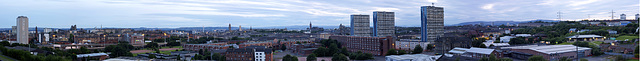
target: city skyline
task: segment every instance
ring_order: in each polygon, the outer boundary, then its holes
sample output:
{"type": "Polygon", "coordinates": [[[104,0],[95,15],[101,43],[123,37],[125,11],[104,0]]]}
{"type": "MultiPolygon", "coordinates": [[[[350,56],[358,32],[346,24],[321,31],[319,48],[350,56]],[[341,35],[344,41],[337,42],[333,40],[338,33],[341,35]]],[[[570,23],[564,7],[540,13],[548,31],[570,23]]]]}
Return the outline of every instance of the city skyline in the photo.
{"type": "Polygon", "coordinates": [[[362,1],[300,1],[296,0],[290,1],[76,1],[54,0],[26,0],[22,1],[11,1],[1,2],[0,7],[4,7],[0,12],[0,20],[4,20],[0,24],[0,28],[9,28],[16,25],[14,21],[16,16],[26,16],[30,17],[30,26],[36,26],[54,28],[66,28],[71,25],[83,25],[78,28],[90,28],[102,26],[107,27],[120,27],[131,28],[144,27],[153,28],[198,27],[226,27],[227,23],[256,27],[281,26],[289,26],[306,25],[307,22],[312,22],[317,26],[336,26],[340,24],[349,24],[349,15],[356,14],[372,15],[371,12],[376,11],[385,11],[396,12],[396,26],[405,26],[416,27],[420,26],[420,16],[419,12],[420,6],[430,6],[432,2],[437,6],[446,7],[445,12],[445,25],[451,25],[464,22],[479,21],[521,21],[537,19],[558,19],[557,12],[562,12],[562,18],[566,20],[579,19],[586,19],[589,15],[593,19],[609,19],[612,13],[607,13],[613,11],[616,19],[621,14],[627,14],[627,19],[636,14],[640,5],[638,1],[620,0],[590,0],[586,1],[578,0],[561,1],[551,0],[529,1],[510,1],[506,0],[488,1],[478,1],[472,2],[457,0],[437,0],[385,1],[374,0],[362,1]]]}

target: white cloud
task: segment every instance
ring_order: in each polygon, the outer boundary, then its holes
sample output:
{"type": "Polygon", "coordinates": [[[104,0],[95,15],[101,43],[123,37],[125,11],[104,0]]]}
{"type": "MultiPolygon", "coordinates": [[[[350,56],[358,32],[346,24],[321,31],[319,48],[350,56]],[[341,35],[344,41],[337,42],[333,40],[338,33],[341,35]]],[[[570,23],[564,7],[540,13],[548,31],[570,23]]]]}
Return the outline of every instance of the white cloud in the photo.
{"type": "Polygon", "coordinates": [[[570,6],[578,6],[591,3],[597,2],[599,0],[591,0],[583,1],[585,0],[581,0],[577,1],[573,1],[576,2],[569,5],[570,6]]]}
{"type": "Polygon", "coordinates": [[[483,6],[480,8],[487,10],[491,10],[494,6],[494,4],[487,4],[483,6]]]}
{"type": "Polygon", "coordinates": [[[426,0],[429,2],[438,2],[438,0],[426,0]]]}
{"type": "Polygon", "coordinates": [[[369,12],[378,11],[391,11],[392,12],[400,10],[401,9],[396,8],[392,8],[380,7],[373,7],[373,10],[369,10],[369,12]]]}

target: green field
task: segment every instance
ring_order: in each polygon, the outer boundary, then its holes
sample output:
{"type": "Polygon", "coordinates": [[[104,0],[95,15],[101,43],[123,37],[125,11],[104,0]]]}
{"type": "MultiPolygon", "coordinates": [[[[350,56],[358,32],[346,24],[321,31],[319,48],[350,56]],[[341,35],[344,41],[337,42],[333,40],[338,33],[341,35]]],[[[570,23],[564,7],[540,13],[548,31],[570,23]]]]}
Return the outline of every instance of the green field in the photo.
{"type": "Polygon", "coordinates": [[[629,40],[638,39],[640,37],[636,36],[620,36],[616,38],[616,40],[623,41],[628,39],[629,40]]]}
{"type": "Polygon", "coordinates": [[[558,45],[572,45],[574,43],[572,42],[563,42],[565,43],[557,44],[558,45]]]}
{"type": "MultiPolygon", "coordinates": [[[[162,47],[159,49],[170,48],[184,48],[181,46],[164,46],[166,47],[162,47]]],[[[161,54],[170,54],[170,52],[176,51],[178,50],[170,50],[168,51],[160,51],[161,54]]],[[[138,54],[151,53],[149,52],[145,52],[143,53],[133,53],[133,56],[137,56],[138,54]]],[[[150,48],[143,48],[145,49],[141,49],[144,50],[153,50],[150,48]]],[[[156,52],[154,51],[150,51],[154,53],[156,52]]]]}
{"type": "Polygon", "coordinates": [[[14,60],[7,56],[0,56],[0,59],[3,61],[17,61],[15,60],[14,60]]]}
{"type": "MultiPolygon", "coordinates": [[[[605,43],[601,41],[593,41],[589,43],[589,45],[593,45],[597,46],[602,43],[605,43]]],[[[559,45],[572,45],[574,43],[572,42],[563,42],[565,43],[556,44],[559,45]]]]}

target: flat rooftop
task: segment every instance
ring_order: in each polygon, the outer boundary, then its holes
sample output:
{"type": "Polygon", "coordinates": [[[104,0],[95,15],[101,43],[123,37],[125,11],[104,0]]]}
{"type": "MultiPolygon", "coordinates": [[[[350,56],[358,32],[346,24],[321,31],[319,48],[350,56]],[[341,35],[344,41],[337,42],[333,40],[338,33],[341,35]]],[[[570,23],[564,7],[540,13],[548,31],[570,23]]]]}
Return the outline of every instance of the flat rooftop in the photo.
{"type": "Polygon", "coordinates": [[[528,49],[539,52],[547,54],[560,53],[571,52],[576,51],[576,47],[577,47],[578,50],[591,50],[591,48],[583,47],[578,47],[573,45],[545,45],[541,46],[535,45],[529,45],[525,46],[521,46],[507,47],[503,47],[500,49],[528,49]]]}
{"type": "Polygon", "coordinates": [[[386,56],[386,58],[390,58],[396,60],[406,60],[421,61],[435,61],[441,57],[443,55],[436,55],[438,56],[433,55],[419,54],[413,54],[411,55],[392,55],[386,56]]]}

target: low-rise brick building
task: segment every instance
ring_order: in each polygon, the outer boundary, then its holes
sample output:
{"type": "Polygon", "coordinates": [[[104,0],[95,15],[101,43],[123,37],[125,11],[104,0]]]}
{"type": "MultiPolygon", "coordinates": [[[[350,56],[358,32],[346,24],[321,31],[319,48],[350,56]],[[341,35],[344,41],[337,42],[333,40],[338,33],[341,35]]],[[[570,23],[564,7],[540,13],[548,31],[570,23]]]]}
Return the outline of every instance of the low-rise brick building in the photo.
{"type": "Polygon", "coordinates": [[[272,51],[270,48],[266,48],[265,46],[248,46],[248,47],[236,49],[228,49],[224,54],[226,58],[226,60],[231,61],[271,61],[273,60],[272,51]]]}
{"type": "Polygon", "coordinates": [[[356,52],[360,51],[366,53],[370,53],[374,55],[381,56],[387,55],[386,54],[389,49],[394,49],[394,41],[393,37],[382,37],[364,36],[349,36],[338,35],[334,36],[331,36],[328,38],[336,40],[340,43],[343,48],[347,48],[348,50],[352,52],[356,52]]]}

